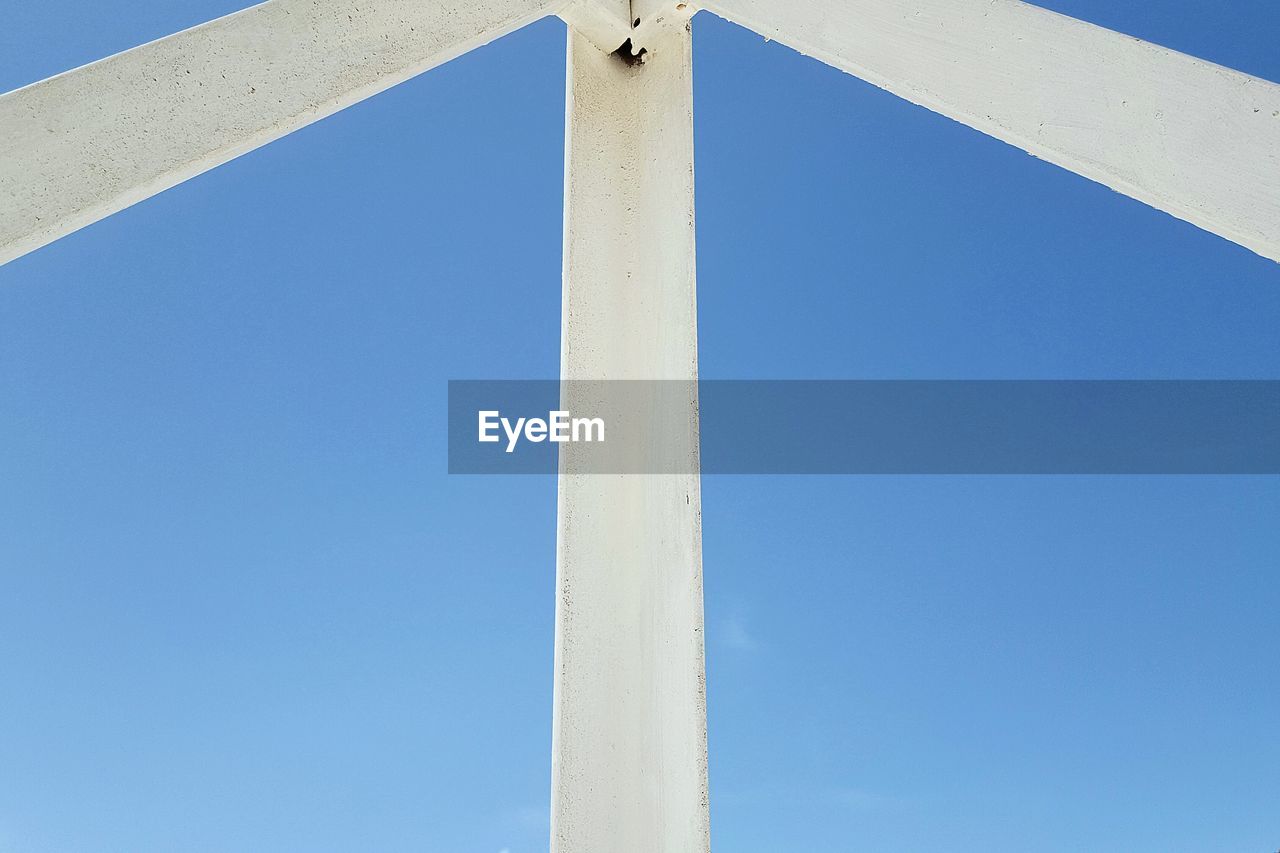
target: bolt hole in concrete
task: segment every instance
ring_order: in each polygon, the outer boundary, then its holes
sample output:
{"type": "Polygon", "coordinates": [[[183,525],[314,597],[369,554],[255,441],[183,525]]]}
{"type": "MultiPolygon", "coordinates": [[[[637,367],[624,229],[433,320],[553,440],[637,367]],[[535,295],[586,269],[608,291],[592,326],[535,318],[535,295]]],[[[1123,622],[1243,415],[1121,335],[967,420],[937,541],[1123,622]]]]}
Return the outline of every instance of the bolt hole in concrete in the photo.
{"type": "Polygon", "coordinates": [[[627,39],[612,55],[630,66],[634,66],[639,65],[645,62],[645,58],[648,52],[646,48],[641,48],[637,53],[633,53],[633,44],[631,39],[627,39]]]}

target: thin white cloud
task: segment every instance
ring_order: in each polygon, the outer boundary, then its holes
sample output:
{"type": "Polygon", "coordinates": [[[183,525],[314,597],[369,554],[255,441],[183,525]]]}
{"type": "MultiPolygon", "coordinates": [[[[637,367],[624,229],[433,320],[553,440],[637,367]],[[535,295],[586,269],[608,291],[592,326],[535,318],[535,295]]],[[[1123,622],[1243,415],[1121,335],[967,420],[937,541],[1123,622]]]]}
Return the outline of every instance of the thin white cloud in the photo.
{"type": "Polygon", "coordinates": [[[500,813],[500,821],[503,826],[521,833],[532,832],[540,833],[549,831],[550,825],[550,805],[524,805],[505,809],[500,813]]]}
{"type": "Polygon", "coordinates": [[[897,805],[898,801],[894,798],[861,788],[851,787],[837,787],[825,790],[825,798],[836,805],[853,810],[868,811],[878,810],[897,805]]]}
{"type": "Polygon", "coordinates": [[[515,817],[518,823],[525,827],[532,829],[550,829],[550,806],[528,806],[515,809],[515,817]]]}
{"type": "Polygon", "coordinates": [[[718,801],[741,806],[756,806],[765,804],[788,807],[809,806],[819,804],[840,813],[869,812],[904,807],[907,803],[898,797],[855,786],[788,786],[766,785],[753,787],[717,791],[715,796],[718,801]]]}
{"type": "Polygon", "coordinates": [[[736,615],[722,620],[718,626],[717,637],[721,645],[727,648],[740,651],[754,651],[759,648],[759,644],[748,628],[745,617],[741,615],[736,615]]]}

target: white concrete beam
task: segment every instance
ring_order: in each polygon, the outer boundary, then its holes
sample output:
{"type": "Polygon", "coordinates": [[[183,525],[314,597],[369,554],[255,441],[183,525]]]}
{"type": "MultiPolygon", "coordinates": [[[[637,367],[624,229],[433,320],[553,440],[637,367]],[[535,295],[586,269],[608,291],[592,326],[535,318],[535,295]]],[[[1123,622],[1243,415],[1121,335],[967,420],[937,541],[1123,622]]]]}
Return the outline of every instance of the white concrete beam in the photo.
{"type": "Polygon", "coordinates": [[[631,15],[633,27],[635,31],[634,37],[637,44],[643,46],[651,31],[659,31],[665,27],[677,25],[682,21],[691,18],[697,10],[697,6],[687,0],[631,0],[631,15]]]}
{"type": "Polygon", "coordinates": [[[426,0],[271,0],[249,9],[0,96],[0,264],[21,255],[555,11],[560,0],[480,0],[466,3],[426,0]]]}
{"type": "Polygon", "coordinates": [[[580,34],[586,37],[605,53],[614,53],[632,38],[631,0],[571,0],[559,11],[559,17],[580,34]]]}
{"type": "MultiPolygon", "coordinates": [[[[685,474],[568,474],[573,445],[562,445],[558,516],[556,643],[551,850],[555,853],[707,853],[709,846],[696,389],[689,382],[677,416],[652,425],[644,450],[655,464],[678,467],[685,474]]],[[[568,380],[695,379],[697,372],[694,239],[691,42],[687,21],[653,34],[644,63],[627,63],[570,30],[567,112],[562,376],[568,380]]]]}
{"type": "Polygon", "coordinates": [[[703,0],[704,8],[901,96],[1246,247],[1273,260],[1280,260],[1280,85],[1228,69],[1015,0],[703,0]]]}

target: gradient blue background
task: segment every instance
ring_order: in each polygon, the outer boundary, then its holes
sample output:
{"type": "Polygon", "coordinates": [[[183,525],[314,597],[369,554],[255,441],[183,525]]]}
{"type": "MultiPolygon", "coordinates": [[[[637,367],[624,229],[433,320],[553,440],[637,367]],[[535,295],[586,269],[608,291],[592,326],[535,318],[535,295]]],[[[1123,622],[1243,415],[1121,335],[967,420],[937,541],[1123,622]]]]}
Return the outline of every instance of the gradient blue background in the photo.
{"type": "MultiPolygon", "coordinates": [[[[545,851],[549,776],[555,484],[551,478],[447,477],[444,429],[447,378],[553,378],[558,364],[564,30],[551,19],[337,115],[0,269],[0,852],[9,853],[545,851]]],[[[1280,484],[1276,477],[724,478],[704,482],[713,837],[717,851],[1273,851],[1280,847],[1280,484]]],[[[1280,266],[704,14],[696,20],[700,328],[703,375],[722,378],[1280,378],[1280,266]]],[[[244,6],[243,0],[47,0],[7,4],[0,33],[0,91],[18,86],[244,6]]],[[[1269,0],[1054,1],[1055,9],[1279,81],[1280,6],[1269,0]]]]}

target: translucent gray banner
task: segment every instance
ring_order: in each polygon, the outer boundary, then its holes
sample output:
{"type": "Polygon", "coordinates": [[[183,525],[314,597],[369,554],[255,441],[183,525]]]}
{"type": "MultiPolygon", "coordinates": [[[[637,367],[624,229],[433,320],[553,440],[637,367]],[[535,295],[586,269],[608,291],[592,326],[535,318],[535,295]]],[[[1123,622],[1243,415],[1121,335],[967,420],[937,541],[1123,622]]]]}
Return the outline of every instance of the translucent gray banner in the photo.
{"type": "Polygon", "coordinates": [[[449,473],[462,474],[652,474],[701,472],[707,474],[1280,474],[1280,381],[816,381],[801,380],[607,381],[591,382],[467,380],[449,382],[449,473]]]}

